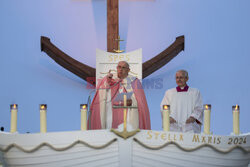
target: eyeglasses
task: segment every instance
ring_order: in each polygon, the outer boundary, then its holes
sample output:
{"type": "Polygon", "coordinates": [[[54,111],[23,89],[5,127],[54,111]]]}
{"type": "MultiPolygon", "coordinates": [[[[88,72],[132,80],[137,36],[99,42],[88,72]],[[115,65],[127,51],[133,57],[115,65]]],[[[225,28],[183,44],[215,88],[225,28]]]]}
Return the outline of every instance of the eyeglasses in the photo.
{"type": "Polygon", "coordinates": [[[129,68],[127,67],[117,66],[117,69],[120,69],[125,70],[129,68]]]}

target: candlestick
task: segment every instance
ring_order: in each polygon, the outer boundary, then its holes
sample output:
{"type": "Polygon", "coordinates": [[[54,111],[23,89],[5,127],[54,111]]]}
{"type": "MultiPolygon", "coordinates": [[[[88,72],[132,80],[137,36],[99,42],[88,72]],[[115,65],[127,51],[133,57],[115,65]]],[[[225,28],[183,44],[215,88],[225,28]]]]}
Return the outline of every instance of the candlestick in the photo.
{"type": "Polygon", "coordinates": [[[204,133],[206,134],[210,134],[210,126],[211,112],[211,105],[209,104],[205,104],[204,107],[204,133]]]}
{"type": "MultiPolygon", "coordinates": [[[[124,108],[124,130],[126,130],[127,126],[126,128],[127,124],[127,110],[128,109],[124,108]]],[[[127,98],[126,94],[123,95],[124,101],[124,107],[128,106],[127,105],[127,98]]]]}
{"type": "Polygon", "coordinates": [[[80,105],[81,117],[81,130],[83,131],[87,130],[87,104],[82,104],[80,105]]]}
{"type": "Polygon", "coordinates": [[[163,114],[162,112],[163,116],[163,130],[165,131],[169,131],[170,129],[170,105],[163,105],[163,114]]]}
{"type": "Polygon", "coordinates": [[[13,133],[17,131],[17,117],[18,105],[16,104],[12,104],[10,105],[11,117],[11,125],[10,132],[13,133]]]}
{"type": "Polygon", "coordinates": [[[47,122],[46,117],[47,109],[47,105],[45,104],[40,104],[40,132],[42,133],[46,133],[47,131],[47,122]]]}
{"type": "Polygon", "coordinates": [[[240,106],[238,105],[234,106],[232,106],[233,118],[233,132],[235,135],[239,135],[240,132],[239,127],[239,114],[240,106]]]}

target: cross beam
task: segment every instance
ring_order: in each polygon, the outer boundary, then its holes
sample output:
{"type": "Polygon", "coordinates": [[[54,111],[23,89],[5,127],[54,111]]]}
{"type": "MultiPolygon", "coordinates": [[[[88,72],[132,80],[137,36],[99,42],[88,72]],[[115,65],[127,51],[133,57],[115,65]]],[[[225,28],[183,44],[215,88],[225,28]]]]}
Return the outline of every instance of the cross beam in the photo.
{"type": "MultiPolygon", "coordinates": [[[[78,61],[74,59],[62,51],[53,44],[48,37],[41,36],[41,51],[45,52],[60,65],[73,73],[84,80],[85,80],[91,84],[95,85],[95,82],[91,79],[95,78],[96,73],[96,69],[78,61]]],[[[184,36],[180,36],[176,38],[176,39],[170,46],[160,53],[149,60],[143,63],[143,70],[142,68],[143,75],[142,77],[144,78],[148,76],[157,70],[162,67],[170,61],[176,56],[178,55],[178,53],[184,50],[184,36]]]]}
{"type": "MultiPolygon", "coordinates": [[[[95,82],[92,80],[95,75],[96,70],[93,68],[83,63],[79,62],[63,52],[53,44],[51,43],[49,38],[41,36],[41,51],[45,52],[60,65],[91,84],[95,85],[95,82]],[[89,81],[88,78],[93,78],[89,81]]],[[[183,50],[184,50],[184,36],[179,36],[181,37],[177,37],[175,42],[159,54],[154,57],[146,62],[143,63],[143,78],[148,76],[169,62],[183,50]]],[[[118,45],[119,41],[117,40],[119,35],[119,0],[107,0],[107,52],[114,52],[114,50],[118,50],[118,45]]]]}

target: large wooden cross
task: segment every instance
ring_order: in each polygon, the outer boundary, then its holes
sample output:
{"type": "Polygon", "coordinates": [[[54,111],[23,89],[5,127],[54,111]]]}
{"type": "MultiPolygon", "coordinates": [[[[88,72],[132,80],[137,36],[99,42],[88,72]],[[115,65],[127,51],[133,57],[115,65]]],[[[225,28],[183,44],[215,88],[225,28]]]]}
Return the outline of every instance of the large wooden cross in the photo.
{"type": "MultiPolygon", "coordinates": [[[[66,69],[70,71],[81,78],[94,85],[96,84],[93,80],[96,74],[96,69],[82,63],[74,59],[68,55],[63,52],[52,43],[48,37],[41,36],[41,51],[45,52],[53,59],[59,64],[66,69]]],[[[184,36],[180,36],[176,38],[175,42],[170,45],[170,46],[160,53],[149,60],[143,63],[142,72],[142,79],[148,76],[166,64],[181,52],[184,48],[184,36]]],[[[119,31],[119,0],[107,0],[107,52],[113,52],[114,50],[118,50],[118,42],[119,31]]]]}
{"type": "Polygon", "coordinates": [[[110,52],[114,52],[114,50],[118,50],[121,49],[117,46],[119,46],[119,40],[117,40],[119,36],[119,0],[107,0],[107,51],[110,52]]]}
{"type": "Polygon", "coordinates": [[[119,35],[119,0],[107,0],[107,51],[110,52],[114,52],[114,50],[118,50],[118,43],[119,41],[117,40],[119,35]]]}

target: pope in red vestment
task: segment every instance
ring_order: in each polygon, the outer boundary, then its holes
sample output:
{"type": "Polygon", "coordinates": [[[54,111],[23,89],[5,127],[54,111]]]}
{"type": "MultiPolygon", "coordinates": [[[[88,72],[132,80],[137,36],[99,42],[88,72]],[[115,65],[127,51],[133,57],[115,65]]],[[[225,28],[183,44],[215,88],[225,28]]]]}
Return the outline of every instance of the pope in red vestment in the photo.
{"type": "Polygon", "coordinates": [[[127,75],[130,70],[128,63],[124,61],[120,61],[117,66],[117,78],[113,79],[113,75],[110,73],[101,80],[98,84],[94,98],[90,107],[90,113],[88,121],[88,129],[95,129],[118,128],[118,124],[119,125],[123,123],[123,108],[114,108],[111,106],[119,105],[123,105],[123,101],[117,101],[117,95],[121,93],[130,93],[132,94],[131,98],[127,99],[127,106],[132,106],[135,108],[127,109],[127,121],[132,127],[134,129],[140,128],[141,129],[151,129],[150,120],[150,116],[148,107],[145,95],[140,81],[135,77],[127,75]]]}

